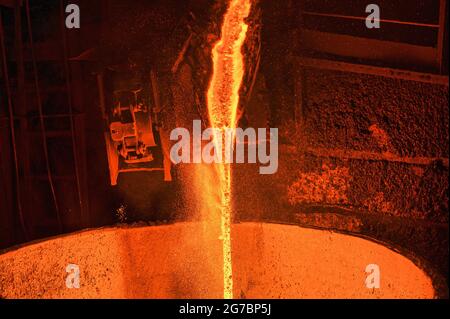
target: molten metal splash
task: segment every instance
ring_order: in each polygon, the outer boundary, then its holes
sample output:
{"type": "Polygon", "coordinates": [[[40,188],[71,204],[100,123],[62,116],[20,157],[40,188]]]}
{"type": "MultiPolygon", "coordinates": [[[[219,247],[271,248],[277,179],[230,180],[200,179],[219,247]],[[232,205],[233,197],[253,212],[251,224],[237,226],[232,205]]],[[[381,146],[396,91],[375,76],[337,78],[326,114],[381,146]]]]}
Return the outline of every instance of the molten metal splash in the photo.
{"type": "MultiPolygon", "coordinates": [[[[224,18],[221,33],[221,39],[217,43],[212,51],[213,67],[213,73],[207,95],[207,102],[210,122],[213,128],[220,128],[223,134],[227,128],[236,128],[237,116],[237,111],[239,100],[239,91],[241,86],[244,73],[244,62],[241,50],[246,37],[248,26],[245,21],[250,12],[251,4],[251,0],[231,0],[224,18]]],[[[233,298],[233,285],[231,251],[231,215],[232,211],[231,202],[231,169],[230,164],[217,164],[218,173],[220,180],[220,185],[221,237],[223,244],[224,298],[229,299],[233,298]]],[[[217,149],[220,146],[216,144],[217,149]]]]}

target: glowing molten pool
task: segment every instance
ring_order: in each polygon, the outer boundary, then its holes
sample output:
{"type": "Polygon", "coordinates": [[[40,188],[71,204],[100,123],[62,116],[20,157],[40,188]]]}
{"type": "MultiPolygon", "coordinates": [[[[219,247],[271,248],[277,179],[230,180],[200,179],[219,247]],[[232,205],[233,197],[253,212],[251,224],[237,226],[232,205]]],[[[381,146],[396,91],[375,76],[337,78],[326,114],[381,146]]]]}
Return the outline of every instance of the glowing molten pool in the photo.
{"type": "MultiPolygon", "coordinates": [[[[223,283],[220,269],[214,269],[204,256],[207,249],[220,249],[220,243],[216,242],[217,247],[206,247],[196,239],[204,226],[198,223],[181,223],[172,225],[135,228],[110,228],[86,231],[32,244],[0,255],[0,298],[223,298],[223,283]],[[77,264],[80,270],[80,289],[70,289],[66,288],[66,268],[67,264],[77,264]]],[[[233,238],[234,296],[242,298],[433,298],[434,292],[431,281],[424,272],[403,256],[381,245],[359,238],[325,231],[308,229],[288,225],[246,223],[233,225],[233,238]],[[365,266],[374,263],[379,265],[381,272],[381,289],[368,289],[365,285],[365,266]]]]}
{"type": "MultiPolygon", "coordinates": [[[[239,93],[244,73],[244,63],[241,51],[246,35],[248,27],[245,21],[250,12],[251,4],[250,0],[231,0],[225,14],[221,32],[221,39],[217,42],[212,51],[213,73],[207,95],[208,112],[211,126],[222,130],[223,134],[227,128],[236,128],[236,117],[239,100],[239,93]]],[[[221,234],[223,258],[224,299],[233,298],[233,278],[231,248],[231,235],[230,231],[232,210],[231,203],[231,169],[230,164],[216,164],[219,182],[221,221],[221,234]]],[[[215,144],[216,149],[222,149],[222,145],[215,144]]]]}

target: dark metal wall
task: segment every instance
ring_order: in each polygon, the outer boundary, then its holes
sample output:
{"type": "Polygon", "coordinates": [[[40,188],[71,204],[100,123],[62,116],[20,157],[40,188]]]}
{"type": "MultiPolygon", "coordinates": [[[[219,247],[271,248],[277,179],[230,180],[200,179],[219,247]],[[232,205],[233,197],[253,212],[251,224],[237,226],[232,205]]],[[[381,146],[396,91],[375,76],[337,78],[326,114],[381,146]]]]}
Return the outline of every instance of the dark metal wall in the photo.
{"type": "Polygon", "coordinates": [[[5,247],[21,241],[78,229],[89,225],[88,170],[87,153],[88,146],[87,128],[95,113],[95,91],[85,88],[90,78],[89,62],[69,60],[94,46],[100,40],[100,33],[102,13],[101,0],[95,6],[89,1],[79,1],[83,16],[83,22],[91,28],[67,30],[64,26],[65,15],[64,10],[66,3],[62,1],[15,1],[11,7],[1,7],[6,63],[2,65],[0,118],[1,122],[1,149],[2,195],[1,214],[3,231],[0,246],[5,247]],[[11,101],[15,137],[11,136],[10,113],[8,109],[8,97],[11,101]],[[18,173],[18,179],[13,175],[16,165],[18,173]],[[14,147],[17,153],[16,161],[14,157],[14,147]],[[23,226],[19,216],[23,215],[23,226]]]}

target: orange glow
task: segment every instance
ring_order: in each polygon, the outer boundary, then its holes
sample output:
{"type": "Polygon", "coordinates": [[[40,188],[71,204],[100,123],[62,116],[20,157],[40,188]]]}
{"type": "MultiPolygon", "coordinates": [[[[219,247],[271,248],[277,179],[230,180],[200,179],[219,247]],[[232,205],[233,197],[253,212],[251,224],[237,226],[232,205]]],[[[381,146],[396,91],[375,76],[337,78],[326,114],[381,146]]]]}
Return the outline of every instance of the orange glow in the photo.
{"type": "MultiPolygon", "coordinates": [[[[5,298],[138,298],[170,298],[181,299],[220,298],[222,291],[222,283],[217,273],[205,260],[204,243],[197,238],[203,227],[202,223],[178,223],[170,225],[145,227],[116,227],[85,231],[31,244],[0,255],[0,297],[5,298]],[[79,265],[81,272],[81,289],[67,289],[65,283],[67,261],[79,265]]],[[[233,225],[233,259],[235,292],[239,291],[247,299],[337,298],[392,299],[434,298],[435,294],[432,282],[425,272],[404,256],[377,243],[360,238],[331,232],[327,230],[307,229],[296,226],[273,224],[240,223],[233,225]],[[364,283],[367,277],[364,268],[375,261],[382,271],[380,289],[367,289],[364,283]]],[[[214,240],[209,246],[208,253],[220,250],[220,243],[214,240]]]]}
{"type": "MultiPolygon", "coordinates": [[[[250,12],[251,4],[250,0],[231,0],[223,21],[221,33],[221,39],[217,42],[212,51],[213,69],[213,73],[207,95],[207,102],[210,122],[213,128],[219,128],[223,131],[228,128],[236,128],[237,111],[239,100],[239,91],[241,86],[244,73],[244,64],[242,52],[242,46],[245,40],[248,27],[245,21],[250,12]]],[[[224,298],[229,299],[233,298],[233,283],[231,249],[231,216],[232,212],[231,201],[231,169],[230,164],[218,164],[217,167],[220,186],[221,236],[223,251],[224,298]]]]}

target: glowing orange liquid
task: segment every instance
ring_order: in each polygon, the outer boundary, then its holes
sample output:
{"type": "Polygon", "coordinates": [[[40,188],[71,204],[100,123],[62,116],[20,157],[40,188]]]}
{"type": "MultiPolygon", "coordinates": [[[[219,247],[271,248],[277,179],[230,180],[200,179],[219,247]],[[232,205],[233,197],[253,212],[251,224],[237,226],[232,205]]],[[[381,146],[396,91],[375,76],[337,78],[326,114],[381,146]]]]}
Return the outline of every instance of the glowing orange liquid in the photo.
{"type": "MultiPolygon", "coordinates": [[[[239,91],[241,86],[244,73],[244,62],[241,50],[246,37],[248,26],[245,21],[250,12],[251,4],[251,0],[231,0],[224,18],[221,33],[221,39],[216,44],[212,52],[213,66],[213,73],[207,95],[207,100],[210,123],[212,127],[221,129],[223,133],[228,128],[236,128],[237,111],[239,100],[239,91]]],[[[221,238],[223,243],[223,264],[224,286],[224,298],[229,299],[233,298],[233,281],[231,251],[231,216],[232,212],[231,201],[231,169],[230,164],[217,164],[218,173],[220,181],[221,238]]]]}

